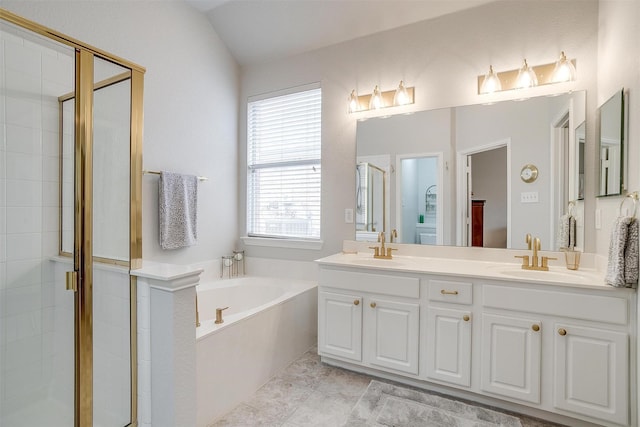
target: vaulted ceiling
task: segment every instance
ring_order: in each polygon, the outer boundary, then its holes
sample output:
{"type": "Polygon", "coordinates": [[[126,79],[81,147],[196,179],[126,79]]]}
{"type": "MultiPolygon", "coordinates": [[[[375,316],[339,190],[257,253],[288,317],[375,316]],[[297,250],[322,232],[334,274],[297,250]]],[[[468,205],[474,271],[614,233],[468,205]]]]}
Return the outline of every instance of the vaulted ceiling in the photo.
{"type": "Polygon", "coordinates": [[[216,31],[241,65],[266,62],[339,43],[477,6],[493,0],[185,0],[206,14],[216,31]]]}

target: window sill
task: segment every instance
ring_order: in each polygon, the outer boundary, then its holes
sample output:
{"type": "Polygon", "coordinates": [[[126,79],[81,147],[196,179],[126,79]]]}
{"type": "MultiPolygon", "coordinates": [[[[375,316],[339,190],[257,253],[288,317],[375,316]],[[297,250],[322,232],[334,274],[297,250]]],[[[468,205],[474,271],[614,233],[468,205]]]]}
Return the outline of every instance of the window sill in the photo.
{"type": "Polygon", "coordinates": [[[306,240],[284,239],[271,238],[251,237],[246,236],[241,238],[245,245],[252,246],[275,247],[284,248],[301,249],[320,250],[323,245],[323,240],[306,240]]]}

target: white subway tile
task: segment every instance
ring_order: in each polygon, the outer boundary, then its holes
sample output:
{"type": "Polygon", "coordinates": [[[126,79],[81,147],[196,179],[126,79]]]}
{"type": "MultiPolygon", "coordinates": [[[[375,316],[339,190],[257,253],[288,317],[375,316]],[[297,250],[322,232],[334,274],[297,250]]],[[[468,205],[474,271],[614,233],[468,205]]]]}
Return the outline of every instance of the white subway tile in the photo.
{"type": "Polygon", "coordinates": [[[41,139],[41,131],[38,129],[13,125],[6,125],[6,151],[11,152],[15,152],[29,154],[42,154],[41,139]]]}
{"type": "Polygon", "coordinates": [[[53,207],[50,206],[41,208],[43,212],[42,223],[42,232],[54,232],[60,229],[59,219],[60,209],[57,207],[53,207]]]}
{"type": "Polygon", "coordinates": [[[2,298],[0,300],[0,316],[1,318],[4,312],[3,308],[4,304],[3,305],[4,297],[4,289],[7,288],[6,267],[6,263],[7,262],[4,261],[0,262],[0,290],[2,298]]]}
{"type": "Polygon", "coordinates": [[[42,313],[40,309],[35,311],[27,312],[5,317],[2,322],[5,324],[5,330],[6,342],[9,343],[36,336],[41,336],[42,330],[42,313]]]}
{"type": "Polygon", "coordinates": [[[6,124],[12,124],[25,127],[30,127],[40,129],[41,127],[41,106],[39,100],[35,100],[16,98],[9,96],[5,96],[5,114],[6,124]]]}
{"type": "MultiPolygon", "coordinates": [[[[3,176],[1,177],[0,178],[0,207],[5,207],[6,205],[6,181],[3,176]]],[[[1,158],[0,161],[0,167],[2,167],[2,175],[4,175],[5,168],[3,163],[1,163],[1,158]]],[[[0,152],[0,157],[3,157],[3,153],[0,152]]]]}
{"type": "Polygon", "coordinates": [[[60,157],[60,146],[59,135],[56,128],[56,131],[47,131],[43,130],[41,135],[42,143],[42,154],[46,156],[60,157]]]}
{"type": "Polygon", "coordinates": [[[51,256],[55,256],[59,255],[59,233],[56,231],[42,233],[42,257],[47,258],[51,256]]]}
{"type": "Polygon", "coordinates": [[[6,152],[6,180],[27,180],[40,181],[42,180],[43,172],[42,156],[22,153],[6,152]]]}
{"type": "Polygon", "coordinates": [[[5,65],[8,70],[15,70],[33,76],[41,77],[41,53],[33,49],[28,49],[24,47],[24,43],[20,45],[16,43],[5,43],[5,65]]]}
{"type": "Polygon", "coordinates": [[[42,213],[41,208],[35,207],[6,207],[6,225],[8,234],[19,233],[24,233],[41,232],[42,226],[42,213]]]}
{"type": "Polygon", "coordinates": [[[60,112],[57,103],[43,102],[41,106],[42,110],[42,129],[45,131],[58,132],[59,128],[60,112]]]}
{"type": "Polygon", "coordinates": [[[9,288],[26,287],[34,285],[40,286],[41,280],[41,260],[6,261],[6,280],[5,287],[9,288]]]}
{"type": "Polygon", "coordinates": [[[6,182],[6,206],[11,207],[38,207],[42,206],[42,185],[40,181],[7,179],[6,182]]]}
{"type": "Polygon", "coordinates": [[[43,180],[51,182],[58,182],[60,179],[59,173],[60,169],[59,164],[59,157],[44,156],[42,165],[43,171],[43,180]]]}
{"type": "Polygon", "coordinates": [[[6,344],[5,349],[5,353],[4,366],[5,372],[9,370],[27,370],[35,365],[39,365],[42,357],[42,339],[41,334],[20,339],[6,344]]]}
{"type": "Polygon", "coordinates": [[[6,207],[2,206],[0,206],[0,234],[5,234],[7,230],[6,226],[7,212],[6,207]]]}
{"type": "Polygon", "coordinates": [[[43,78],[61,85],[64,89],[57,96],[68,93],[73,91],[74,87],[74,76],[75,70],[73,54],[71,50],[70,55],[66,55],[59,53],[55,58],[47,56],[42,57],[42,64],[43,78]]]}
{"type": "Polygon", "coordinates": [[[20,71],[6,68],[5,81],[9,93],[16,93],[29,98],[40,98],[42,91],[42,82],[39,76],[35,76],[31,74],[20,71]]]}
{"type": "Polygon", "coordinates": [[[42,184],[42,200],[43,206],[54,207],[58,208],[60,204],[59,186],[59,182],[55,182],[43,181],[42,184]]]}
{"type": "Polygon", "coordinates": [[[25,286],[6,289],[5,294],[6,301],[5,314],[7,316],[16,315],[26,311],[41,311],[41,288],[40,283],[36,285],[25,286]]]}
{"type": "MultiPolygon", "coordinates": [[[[6,262],[7,259],[6,254],[6,234],[0,234],[0,262],[6,262]]],[[[1,279],[4,280],[3,276],[1,279]]],[[[0,288],[2,287],[1,285],[0,288]]]]}
{"type": "Polygon", "coordinates": [[[6,241],[8,252],[7,257],[7,261],[34,260],[34,259],[39,260],[41,257],[42,248],[41,235],[40,233],[21,233],[17,234],[10,234],[6,236],[6,241]]]}
{"type": "Polygon", "coordinates": [[[50,281],[46,281],[41,284],[42,290],[41,294],[42,298],[43,316],[47,314],[46,318],[44,319],[45,323],[45,330],[53,330],[53,311],[55,308],[55,283],[50,281]]]}

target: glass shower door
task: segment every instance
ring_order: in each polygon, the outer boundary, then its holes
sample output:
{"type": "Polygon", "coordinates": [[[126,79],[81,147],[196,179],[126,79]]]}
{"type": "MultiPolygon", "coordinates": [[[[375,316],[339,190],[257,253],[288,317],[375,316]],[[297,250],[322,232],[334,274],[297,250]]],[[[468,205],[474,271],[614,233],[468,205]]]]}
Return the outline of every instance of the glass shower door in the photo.
{"type": "Polygon", "coordinates": [[[75,91],[75,50],[2,21],[0,25],[0,162],[0,424],[4,427],[33,426],[73,426],[74,419],[74,294],[65,290],[65,272],[73,269],[72,259],[59,257],[61,228],[73,226],[73,215],[70,223],[62,224],[60,194],[61,187],[73,183],[73,177],[60,177],[61,156],[60,141],[63,126],[65,138],[74,139],[73,123],[62,124],[57,97],[75,91]]]}

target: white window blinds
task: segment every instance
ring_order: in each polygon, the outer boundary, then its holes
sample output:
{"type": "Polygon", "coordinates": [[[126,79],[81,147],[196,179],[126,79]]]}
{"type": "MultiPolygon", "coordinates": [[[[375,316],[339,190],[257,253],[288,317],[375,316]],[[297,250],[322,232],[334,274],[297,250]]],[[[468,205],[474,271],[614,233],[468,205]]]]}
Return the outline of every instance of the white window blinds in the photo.
{"type": "Polygon", "coordinates": [[[321,162],[321,89],[317,88],[250,102],[248,106],[248,129],[247,225],[248,236],[320,240],[321,162]]]}

